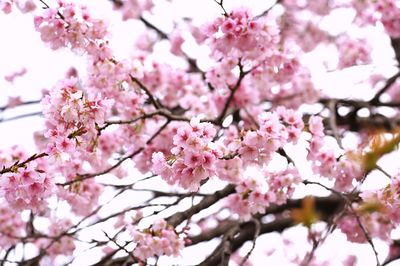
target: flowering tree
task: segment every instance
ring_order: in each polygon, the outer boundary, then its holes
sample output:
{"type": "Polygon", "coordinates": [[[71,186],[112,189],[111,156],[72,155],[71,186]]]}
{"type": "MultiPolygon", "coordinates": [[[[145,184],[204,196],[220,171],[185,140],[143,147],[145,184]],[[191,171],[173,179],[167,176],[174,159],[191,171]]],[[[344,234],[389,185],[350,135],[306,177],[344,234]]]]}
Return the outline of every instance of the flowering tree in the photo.
{"type": "MultiPolygon", "coordinates": [[[[107,18],[97,17],[81,2],[64,1],[0,0],[2,16],[20,13],[32,17],[32,25],[49,50],[65,50],[86,60],[86,69],[78,70],[72,66],[56,85],[43,90],[41,99],[10,98],[0,109],[4,113],[33,104],[40,104],[43,111],[1,119],[2,124],[34,115],[43,117],[43,127],[34,134],[36,153],[16,144],[0,151],[0,265],[180,265],[192,264],[207,265],[248,265],[273,258],[280,265],[356,265],[358,258],[345,248],[337,259],[320,252],[334,235],[346,236],[340,240],[366,246],[374,259],[370,265],[385,265],[400,258],[400,245],[395,233],[400,221],[400,173],[397,164],[393,170],[388,165],[398,154],[400,139],[400,71],[400,2],[393,0],[329,0],[307,1],[284,0],[253,6],[251,1],[245,1],[239,6],[228,0],[208,0],[196,1],[216,9],[216,17],[201,23],[188,16],[173,16],[172,27],[165,29],[162,14],[171,13],[182,1],[116,0],[108,2],[109,14],[119,14],[119,23],[134,22],[132,29],[145,29],[136,38],[129,57],[118,57],[113,47],[107,18]],[[357,94],[356,85],[345,81],[333,88],[328,81],[317,83],[318,75],[355,71],[372,66],[370,73],[361,76],[362,92],[357,94]],[[342,11],[350,21],[344,30],[337,33],[337,26],[327,22],[343,18],[342,11]],[[288,232],[302,232],[302,249],[293,250],[295,241],[288,232]],[[373,53],[388,57],[390,65],[381,71],[373,53]],[[343,97],[337,96],[344,90],[352,93],[343,97]],[[272,241],[283,245],[267,246],[272,241]]],[[[10,86],[30,70],[25,68],[4,76],[10,86]]]]}

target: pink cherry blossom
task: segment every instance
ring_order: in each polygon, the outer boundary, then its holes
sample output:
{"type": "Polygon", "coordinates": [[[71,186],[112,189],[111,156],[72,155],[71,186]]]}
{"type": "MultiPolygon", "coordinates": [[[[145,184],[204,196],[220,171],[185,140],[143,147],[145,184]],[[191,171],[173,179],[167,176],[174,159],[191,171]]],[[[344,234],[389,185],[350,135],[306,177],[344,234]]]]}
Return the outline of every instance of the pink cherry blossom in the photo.
{"type": "Polygon", "coordinates": [[[169,256],[177,256],[180,254],[180,250],[184,247],[184,234],[178,234],[171,226],[167,224],[165,220],[155,220],[151,227],[145,230],[141,230],[137,228],[133,227],[130,228],[130,232],[136,245],[135,249],[133,251],[133,255],[141,261],[145,262],[149,258],[156,256],[166,255],[169,256]]]}

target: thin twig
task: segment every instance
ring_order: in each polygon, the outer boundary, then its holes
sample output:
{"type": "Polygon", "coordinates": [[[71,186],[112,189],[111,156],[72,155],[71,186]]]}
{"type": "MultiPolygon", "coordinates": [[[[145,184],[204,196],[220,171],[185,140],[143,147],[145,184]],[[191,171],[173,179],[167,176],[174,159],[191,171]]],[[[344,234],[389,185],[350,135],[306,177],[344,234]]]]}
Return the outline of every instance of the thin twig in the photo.
{"type": "Polygon", "coordinates": [[[150,144],[152,140],[160,134],[162,130],[166,128],[166,126],[171,122],[169,121],[168,121],[160,127],[150,138],[145,144],[144,146],[125,156],[121,158],[118,162],[104,170],[96,173],[86,174],[78,174],[76,179],[63,183],[57,183],[57,185],[64,186],[72,185],[73,184],[79,182],[98,176],[106,174],[110,172],[118,167],[125,161],[131,158],[132,158],[140,153],[146,148],[143,148],[149,144],[150,144]]]}
{"type": "Polygon", "coordinates": [[[223,0],[217,1],[219,0],[214,0],[221,8],[223,10],[223,14],[222,15],[226,17],[229,17],[229,15],[225,9],[223,5],[223,0]]]}
{"type": "Polygon", "coordinates": [[[390,179],[393,177],[386,171],[384,169],[378,165],[376,165],[376,169],[381,172],[390,179]]]}
{"type": "Polygon", "coordinates": [[[239,88],[241,84],[242,81],[247,74],[251,72],[251,70],[247,71],[244,71],[241,63],[240,60],[238,64],[239,70],[239,76],[236,83],[233,87],[230,87],[230,94],[227,100],[226,101],[222,111],[216,120],[215,120],[217,124],[222,124],[223,121],[230,105],[234,98],[234,96],[236,92],[239,88]]]}
{"type": "Polygon", "coordinates": [[[330,111],[329,121],[334,137],[336,140],[339,146],[339,147],[343,149],[343,147],[341,139],[339,135],[336,118],[337,112],[337,104],[335,100],[332,100],[328,103],[328,107],[330,111]]]}
{"type": "Polygon", "coordinates": [[[254,20],[256,20],[262,17],[263,17],[269,13],[275,6],[281,2],[283,1],[281,0],[277,0],[276,2],[263,12],[260,14],[254,17],[254,20]]]}
{"type": "Polygon", "coordinates": [[[150,101],[156,109],[161,109],[162,107],[159,102],[155,99],[151,92],[149,91],[147,87],[136,78],[131,75],[130,76],[131,80],[135,83],[146,93],[149,98],[150,101]]]}
{"type": "Polygon", "coordinates": [[[244,264],[248,259],[255,248],[256,244],[256,241],[260,233],[260,221],[254,218],[250,220],[255,224],[255,231],[252,243],[252,247],[251,248],[242,260],[239,265],[239,266],[243,266],[244,264]]]}
{"type": "Polygon", "coordinates": [[[338,195],[344,199],[351,212],[356,218],[357,222],[365,237],[367,241],[371,247],[374,253],[376,259],[377,265],[378,266],[380,266],[380,264],[377,251],[376,250],[375,246],[368,232],[362,223],[359,216],[357,214],[353,207],[351,202],[348,197],[339,192],[320,183],[306,180],[302,182],[307,185],[308,184],[313,184],[318,185],[338,195]]]}
{"type": "Polygon", "coordinates": [[[400,78],[400,72],[397,72],[396,74],[389,78],[384,86],[385,87],[382,87],[370,101],[371,104],[375,104],[380,102],[380,96],[386,92],[396,81],[399,76],[400,78]]]}
{"type": "MultiPolygon", "coordinates": [[[[51,7],[45,2],[46,1],[41,0],[38,0],[45,6],[44,9],[47,9],[51,7]]],[[[58,14],[60,18],[65,21],[65,17],[58,11],[57,12],[57,16],[58,14]]]]}
{"type": "Polygon", "coordinates": [[[14,116],[15,117],[5,118],[0,118],[0,123],[13,121],[34,116],[37,116],[42,115],[42,112],[35,112],[31,113],[25,114],[14,116]]]}

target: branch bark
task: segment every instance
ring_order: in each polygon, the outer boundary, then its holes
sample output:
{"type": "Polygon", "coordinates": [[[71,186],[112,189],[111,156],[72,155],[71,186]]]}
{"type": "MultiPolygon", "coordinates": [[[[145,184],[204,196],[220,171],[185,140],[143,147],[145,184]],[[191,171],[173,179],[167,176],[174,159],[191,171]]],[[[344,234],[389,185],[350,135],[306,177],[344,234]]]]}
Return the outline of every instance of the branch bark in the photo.
{"type": "Polygon", "coordinates": [[[216,192],[212,195],[206,197],[197,204],[185,211],[179,212],[174,214],[168,218],[166,219],[168,223],[169,224],[175,227],[184,221],[202,210],[207,208],[215,203],[221,199],[235,192],[235,189],[233,185],[228,185],[223,189],[216,192]]]}

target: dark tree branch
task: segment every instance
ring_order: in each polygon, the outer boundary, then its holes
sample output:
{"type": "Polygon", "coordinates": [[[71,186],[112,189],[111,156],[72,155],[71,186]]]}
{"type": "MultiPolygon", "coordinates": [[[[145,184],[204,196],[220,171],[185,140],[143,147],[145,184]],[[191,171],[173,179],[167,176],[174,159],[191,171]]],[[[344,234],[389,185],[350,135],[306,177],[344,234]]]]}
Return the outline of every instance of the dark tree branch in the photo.
{"type": "Polygon", "coordinates": [[[370,102],[373,100],[367,101],[350,99],[346,99],[328,98],[321,98],[318,102],[324,105],[328,105],[330,101],[334,101],[338,104],[342,106],[345,106],[357,108],[369,108],[386,106],[387,107],[400,107],[400,102],[370,102]]]}
{"type": "Polygon", "coordinates": [[[18,170],[18,168],[23,167],[25,167],[28,163],[37,159],[40,158],[48,156],[48,154],[46,153],[42,153],[38,154],[35,154],[31,156],[25,160],[21,162],[17,161],[12,165],[8,167],[7,168],[3,166],[3,168],[0,172],[0,174],[2,174],[10,172],[14,172],[18,170]]]}
{"type": "MultiPolygon", "coordinates": [[[[315,197],[316,210],[322,215],[322,220],[328,220],[332,215],[337,213],[342,210],[345,205],[345,201],[342,196],[332,195],[327,197],[315,197]]],[[[239,222],[237,221],[228,220],[224,221],[221,221],[217,227],[204,232],[196,236],[190,236],[191,244],[188,245],[194,245],[202,242],[207,241],[220,236],[226,233],[228,229],[232,227],[239,222]]],[[[272,205],[266,209],[265,215],[271,214],[279,214],[285,211],[292,209],[297,209],[301,207],[303,199],[293,199],[282,205],[272,205]]],[[[263,217],[264,215],[258,215],[257,218],[263,217]]]]}
{"type": "Polygon", "coordinates": [[[400,38],[391,38],[391,44],[395,54],[395,58],[397,61],[399,68],[400,66],[400,38]]]}
{"type": "MultiPolygon", "coordinates": [[[[254,222],[248,222],[241,225],[239,234],[231,241],[230,246],[231,252],[235,252],[238,249],[247,241],[253,239],[255,234],[257,230],[257,227],[254,222]]],[[[281,232],[286,229],[294,225],[294,221],[290,218],[284,218],[268,223],[264,223],[260,224],[260,235],[272,232],[281,232]]],[[[214,252],[198,265],[201,266],[211,266],[220,265],[221,259],[221,255],[224,249],[217,248],[214,252]]]]}
{"type": "Polygon", "coordinates": [[[162,108],[162,107],[158,101],[156,100],[152,94],[144,84],[143,84],[136,78],[131,75],[130,76],[132,82],[136,83],[140,88],[141,89],[145,92],[148,97],[150,101],[156,109],[158,109],[162,108]]]}
{"type": "Polygon", "coordinates": [[[150,29],[154,30],[160,37],[160,38],[165,39],[169,39],[168,35],[161,30],[157,27],[142,16],[139,19],[140,21],[144,23],[144,25],[150,29]]]}
{"type": "Polygon", "coordinates": [[[251,70],[249,71],[244,71],[241,63],[240,60],[238,64],[239,70],[239,76],[237,80],[235,85],[233,87],[229,87],[230,91],[230,94],[228,98],[225,103],[222,111],[218,117],[215,121],[218,124],[222,124],[223,121],[227,113],[228,109],[234,98],[236,92],[239,88],[241,85],[241,83],[244,78],[251,70]]]}
{"type": "Polygon", "coordinates": [[[266,15],[271,11],[274,7],[282,2],[282,0],[278,0],[268,8],[265,11],[258,15],[254,17],[254,19],[258,19],[265,16],[266,15]]]}
{"type": "Polygon", "coordinates": [[[193,206],[187,210],[186,211],[178,212],[166,219],[168,223],[169,224],[175,227],[184,221],[202,210],[207,208],[228,195],[234,193],[235,190],[233,185],[229,185],[224,188],[224,189],[217,191],[212,195],[208,196],[203,199],[197,204],[193,206]]]}
{"type": "Polygon", "coordinates": [[[386,83],[376,94],[370,101],[371,104],[376,104],[380,103],[380,99],[381,95],[385,93],[396,81],[399,76],[400,78],[400,72],[397,72],[397,73],[388,79],[386,83]]]}
{"type": "MultiPolygon", "coordinates": [[[[154,30],[160,37],[162,39],[169,40],[169,36],[164,32],[157,27],[142,16],[139,19],[140,21],[144,23],[144,25],[150,29],[154,30]]],[[[185,52],[183,52],[183,56],[184,58],[187,62],[189,66],[189,72],[194,72],[201,73],[204,79],[205,76],[205,73],[198,67],[196,61],[192,58],[188,56],[185,52]]]]}
{"type": "Polygon", "coordinates": [[[219,0],[214,0],[214,2],[215,2],[219,5],[223,12],[223,13],[222,15],[226,17],[229,17],[229,15],[225,9],[223,3],[224,0],[221,0],[217,1],[219,0]]]}

